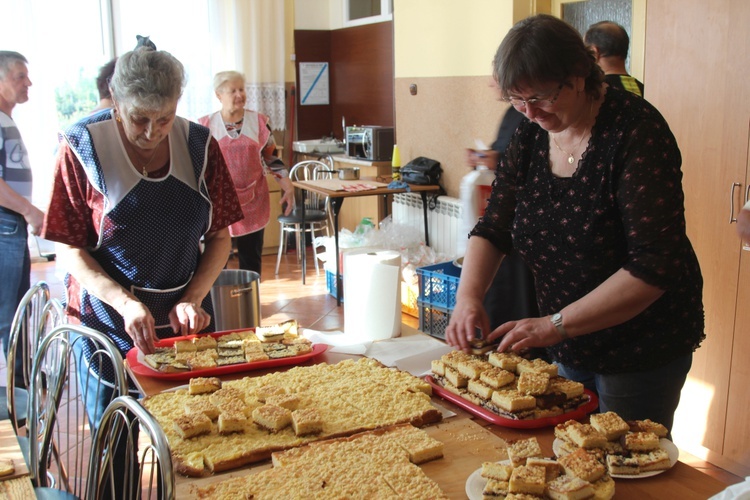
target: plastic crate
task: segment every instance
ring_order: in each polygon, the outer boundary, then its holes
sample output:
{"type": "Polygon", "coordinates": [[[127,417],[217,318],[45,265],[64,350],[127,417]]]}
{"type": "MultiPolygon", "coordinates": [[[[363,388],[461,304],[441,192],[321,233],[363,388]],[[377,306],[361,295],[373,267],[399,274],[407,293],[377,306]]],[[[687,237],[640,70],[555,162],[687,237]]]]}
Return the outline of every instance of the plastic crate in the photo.
{"type": "Polygon", "coordinates": [[[450,310],[429,305],[420,302],[418,303],[419,313],[419,330],[427,334],[440,339],[445,339],[445,332],[450,320],[452,309],[450,310]]]}
{"type": "Polygon", "coordinates": [[[461,269],[456,266],[451,262],[441,263],[417,268],[417,273],[419,281],[419,295],[418,300],[425,305],[434,306],[447,310],[451,310],[455,307],[456,295],[459,283],[461,269]]]}
{"type": "MultiPolygon", "coordinates": [[[[330,271],[326,270],[326,280],[327,292],[336,299],[338,290],[337,287],[337,283],[335,273],[330,271]]],[[[343,282],[342,285],[342,291],[341,302],[343,302],[343,282]]]]}

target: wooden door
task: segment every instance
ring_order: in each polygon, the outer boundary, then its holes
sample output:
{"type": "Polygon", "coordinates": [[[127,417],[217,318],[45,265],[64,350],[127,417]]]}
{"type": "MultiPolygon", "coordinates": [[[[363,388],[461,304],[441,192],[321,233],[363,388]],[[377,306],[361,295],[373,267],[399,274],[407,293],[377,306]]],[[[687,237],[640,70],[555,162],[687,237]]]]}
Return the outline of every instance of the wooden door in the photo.
{"type": "MultiPolygon", "coordinates": [[[[750,94],[747,89],[750,73],[747,54],[750,2],[731,0],[682,0],[649,0],[647,5],[645,67],[645,97],[657,107],[668,121],[682,151],[688,233],[696,250],[703,273],[707,339],[696,353],[692,369],[684,390],[673,433],[677,446],[705,457],[707,450],[722,454],[724,445],[724,433],[732,353],[740,248],[734,225],[730,223],[730,198],[733,183],[745,183],[747,130],[750,113],[750,94]]],[[[736,205],[741,202],[741,188],[734,193],[736,205]]]]}
{"type": "MultiPolygon", "coordinates": [[[[738,289],[737,294],[737,308],[731,365],[724,447],[722,455],[728,461],[723,466],[732,472],[742,477],[750,476],[750,336],[750,244],[743,244],[742,247],[738,289]]],[[[750,181],[750,155],[746,158],[747,170],[745,181],[745,194],[750,181]]],[[[746,147],[750,148],[750,138],[746,147]]]]}

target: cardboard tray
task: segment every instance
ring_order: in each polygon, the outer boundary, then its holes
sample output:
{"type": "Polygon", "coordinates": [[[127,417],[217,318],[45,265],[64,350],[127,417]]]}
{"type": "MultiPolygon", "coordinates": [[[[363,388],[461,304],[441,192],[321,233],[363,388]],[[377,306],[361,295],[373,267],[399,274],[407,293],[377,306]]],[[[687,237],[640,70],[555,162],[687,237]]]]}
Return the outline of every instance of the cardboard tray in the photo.
{"type": "Polygon", "coordinates": [[[537,419],[518,420],[504,417],[472,403],[458,395],[451,392],[441,386],[433,377],[428,375],[425,379],[432,387],[434,392],[444,399],[448,400],[472,414],[489,422],[499,426],[522,429],[530,429],[554,426],[572,419],[577,420],[584,417],[593,411],[598,407],[598,397],[591,391],[585,388],[583,392],[589,396],[589,401],[583,404],[574,410],[552,417],[548,417],[537,419]]]}
{"type": "MultiPolygon", "coordinates": [[[[126,359],[130,369],[134,374],[165,380],[188,380],[195,377],[217,376],[240,372],[294,365],[300,364],[326,351],[329,346],[325,344],[313,344],[311,352],[295,356],[248,363],[240,363],[201,370],[191,370],[175,373],[163,373],[153,369],[140,359],[143,355],[137,346],[127,352],[126,359]]],[[[182,340],[191,340],[198,337],[212,336],[216,338],[237,331],[246,331],[251,329],[242,329],[240,330],[224,331],[201,335],[193,335],[169,338],[156,342],[156,347],[170,347],[176,342],[182,340]]]]}

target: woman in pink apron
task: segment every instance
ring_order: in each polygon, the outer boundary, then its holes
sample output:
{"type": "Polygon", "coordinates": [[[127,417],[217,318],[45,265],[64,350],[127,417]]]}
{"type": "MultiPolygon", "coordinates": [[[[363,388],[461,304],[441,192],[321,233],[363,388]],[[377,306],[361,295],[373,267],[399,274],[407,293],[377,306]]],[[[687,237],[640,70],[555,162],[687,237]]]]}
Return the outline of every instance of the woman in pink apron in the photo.
{"type": "Polygon", "coordinates": [[[214,89],[223,109],[198,119],[200,124],[209,127],[212,135],[218,142],[232,177],[242,208],[244,218],[230,226],[229,230],[237,245],[240,269],[254,271],[260,275],[264,228],[268,224],[270,216],[270,200],[266,175],[270,173],[278,183],[283,192],[280,202],[288,216],[294,207],[294,190],[288,175],[288,170],[281,160],[275,156],[275,142],[266,116],[256,112],[244,109],[246,102],[245,79],[241,73],[234,71],[225,71],[217,74],[214,79],[214,89]]]}

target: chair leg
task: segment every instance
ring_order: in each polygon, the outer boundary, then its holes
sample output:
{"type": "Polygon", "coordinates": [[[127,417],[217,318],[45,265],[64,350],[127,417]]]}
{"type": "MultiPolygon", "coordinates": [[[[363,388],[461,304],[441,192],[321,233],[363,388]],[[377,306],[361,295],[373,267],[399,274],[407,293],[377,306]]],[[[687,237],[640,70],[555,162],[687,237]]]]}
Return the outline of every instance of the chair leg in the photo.
{"type": "Polygon", "coordinates": [[[284,229],[284,224],[281,224],[279,247],[277,257],[277,261],[276,266],[275,275],[279,275],[280,262],[283,248],[285,251],[286,243],[286,232],[284,229]]]}
{"type": "Polygon", "coordinates": [[[313,252],[314,262],[316,273],[317,274],[319,274],[319,267],[316,248],[315,243],[315,230],[314,223],[310,224],[310,228],[311,236],[313,242],[312,246],[313,252]]]}
{"type": "Polygon", "coordinates": [[[297,262],[300,263],[302,256],[302,245],[304,245],[304,230],[300,226],[300,224],[295,224],[296,249],[297,255],[297,262]]]}

